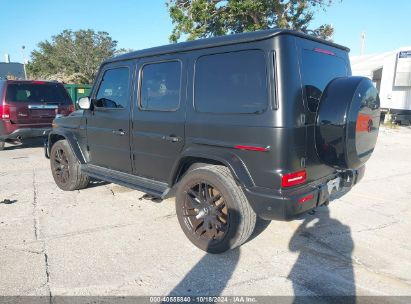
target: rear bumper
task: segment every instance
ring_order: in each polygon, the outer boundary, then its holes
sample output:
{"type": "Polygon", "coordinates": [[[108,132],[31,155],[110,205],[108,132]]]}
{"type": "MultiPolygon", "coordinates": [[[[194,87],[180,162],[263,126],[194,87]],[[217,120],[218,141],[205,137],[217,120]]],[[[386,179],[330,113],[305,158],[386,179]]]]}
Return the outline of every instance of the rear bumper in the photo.
{"type": "Polygon", "coordinates": [[[326,203],[330,200],[330,196],[337,196],[349,191],[353,186],[361,180],[364,174],[365,168],[364,166],[359,169],[342,172],[328,177],[314,183],[291,189],[284,191],[277,191],[269,189],[255,187],[250,189],[245,188],[245,194],[253,209],[259,217],[268,220],[290,220],[321,205],[326,203]],[[335,181],[331,185],[330,181],[335,181]]]}
{"type": "Polygon", "coordinates": [[[40,137],[47,134],[51,131],[51,126],[49,127],[42,126],[36,127],[23,127],[18,125],[14,125],[8,122],[0,121],[0,140],[2,141],[22,139],[37,137],[40,137]]]}

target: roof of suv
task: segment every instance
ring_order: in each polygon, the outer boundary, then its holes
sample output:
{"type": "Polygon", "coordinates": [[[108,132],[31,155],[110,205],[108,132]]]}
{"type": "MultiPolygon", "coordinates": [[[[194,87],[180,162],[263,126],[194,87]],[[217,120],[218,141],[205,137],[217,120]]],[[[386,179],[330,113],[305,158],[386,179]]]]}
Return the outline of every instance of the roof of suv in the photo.
{"type": "Polygon", "coordinates": [[[283,29],[271,29],[269,30],[265,30],[229,35],[203,39],[166,45],[162,46],[145,49],[128,53],[111,58],[105,61],[105,63],[109,62],[118,61],[136,58],[160,55],[169,53],[173,53],[213,47],[224,45],[236,44],[241,43],[256,41],[267,39],[279,35],[291,35],[315,41],[341,49],[348,52],[349,48],[343,46],[332,42],[296,31],[283,29]]]}

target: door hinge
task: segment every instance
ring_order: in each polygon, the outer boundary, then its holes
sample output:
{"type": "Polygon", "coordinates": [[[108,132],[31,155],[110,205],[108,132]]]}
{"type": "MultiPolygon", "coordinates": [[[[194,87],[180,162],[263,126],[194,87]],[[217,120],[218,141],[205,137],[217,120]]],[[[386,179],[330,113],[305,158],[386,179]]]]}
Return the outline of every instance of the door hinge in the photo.
{"type": "Polygon", "coordinates": [[[305,114],[301,114],[300,121],[301,119],[301,125],[305,125],[306,121],[306,115],[305,114]]]}
{"type": "Polygon", "coordinates": [[[301,168],[305,168],[306,166],[306,158],[304,157],[302,157],[300,161],[300,164],[301,168]]]}

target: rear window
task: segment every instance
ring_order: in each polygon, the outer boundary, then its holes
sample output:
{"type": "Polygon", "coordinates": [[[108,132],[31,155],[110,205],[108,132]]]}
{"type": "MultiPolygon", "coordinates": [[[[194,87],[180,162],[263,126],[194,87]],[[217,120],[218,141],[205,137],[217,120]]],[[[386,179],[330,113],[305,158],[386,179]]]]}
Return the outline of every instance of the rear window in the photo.
{"type": "Polygon", "coordinates": [[[181,66],[180,62],[176,61],[170,61],[172,62],[153,63],[145,65],[142,70],[141,95],[141,108],[145,110],[166,111],[172,111],[178,109],[180,98],[181,66]]]}
{"type": "Polygon", "coordinates": [[[303,50],[302,57],[302,77],[304,88],[304,93],[307,104],[310,111],[316,112],[320,100],[323,92],[328,83],[333,79],[337,77],[347,76],[348,74],[347,63],[341,58],[337,56],[322,53],[317,51],[307,50],[303,50]]]}
{"type": "Polygon", "coordinates": [[[70,97],[62,85],[58,84],[41,84],[23,83],[19,84],[15,83],[7,84],[6,100],[13,102],[31,102],[54,103],[71,103],[70,97]]]}
{"type": "Polygon", "coordinates": [[[246,114],[263,112],[267,106],[267,86],[266,65],[264,52],[257,50],[242,51],[202,56],[197,60],[195,70],[195,107],[198,112],[215,113],[242,113],[246,114]]]}

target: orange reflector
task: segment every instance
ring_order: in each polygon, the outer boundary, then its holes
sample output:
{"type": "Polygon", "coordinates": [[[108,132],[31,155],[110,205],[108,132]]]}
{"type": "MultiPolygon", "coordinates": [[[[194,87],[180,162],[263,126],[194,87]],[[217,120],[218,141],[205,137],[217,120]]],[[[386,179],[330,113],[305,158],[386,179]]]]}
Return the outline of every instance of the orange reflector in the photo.
{"type": "Polygon", "coordinates": [[[304,170],[300,171],[286,174],[285,173],[282,177],[282,186],[283,188],[298,185],[306,182],[306,171],[304,170]]]}
{"type": "Polygon", "coordinates": [[[299,199],[298,202],[300,204],[302,204],[309,200],[313,199],[314,198],[314,194],[311,194],[307,196],[299,199]]]}

